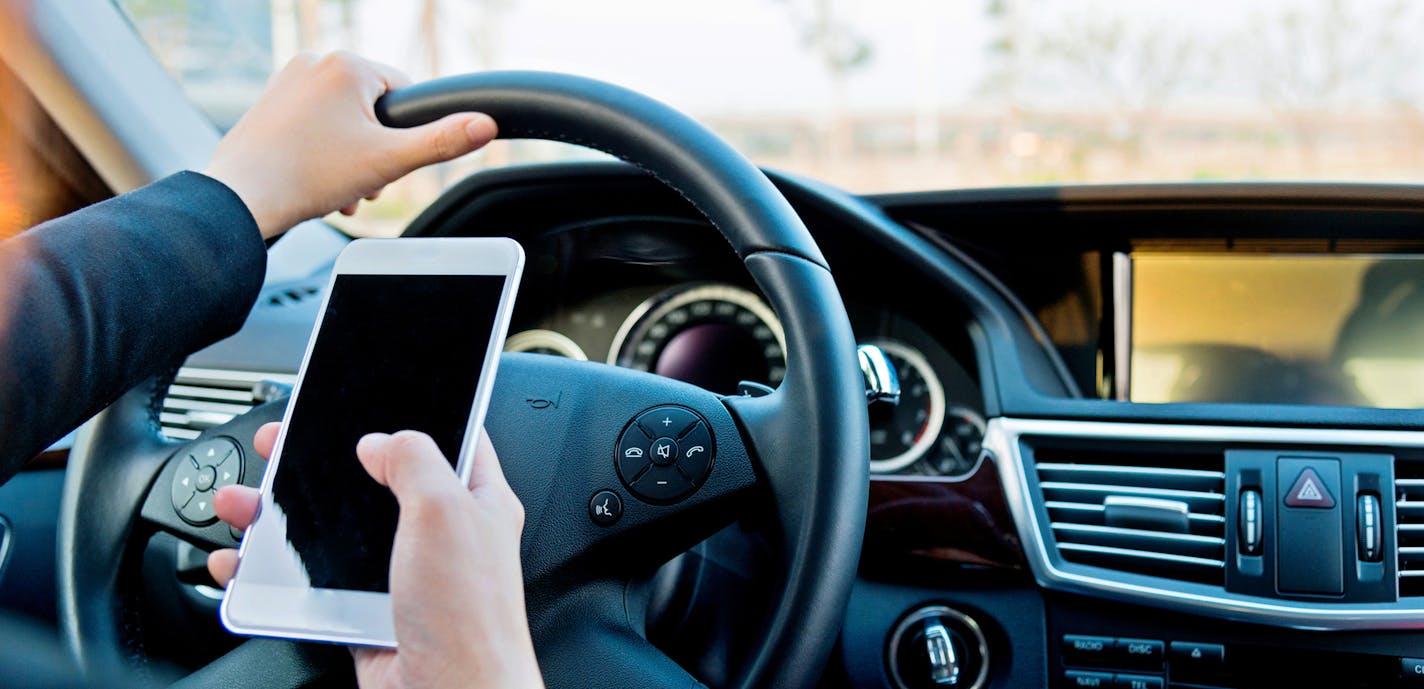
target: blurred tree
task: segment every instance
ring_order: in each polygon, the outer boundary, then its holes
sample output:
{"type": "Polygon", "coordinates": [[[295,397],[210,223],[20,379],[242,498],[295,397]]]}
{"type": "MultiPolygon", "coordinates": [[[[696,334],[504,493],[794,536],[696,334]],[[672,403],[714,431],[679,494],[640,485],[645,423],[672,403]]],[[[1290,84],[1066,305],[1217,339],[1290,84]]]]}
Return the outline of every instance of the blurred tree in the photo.
{"type": "Polygon", "coordinates": [[[868,37],[856,29],[853,23],[848,17],[850,13],[847,0],[810,0],[806,2],[795,0],[775,0],[787,5],[790,17],[801,37],[803,47],[809,50],[826,71],[831,89],[831,95],[825,118],[824,151],[833,161],[843,157],[851,147],[851,133],[846,111],[846,87],[848,79],[855,71],[869,64],[874,54],[874,46],[868,37]]]}
{"type": "Polygon", "coordinates": [[[1224,69],[1241,70],[1249,84],[1293,138],[1306,173],[1317,174],[1321,166],[1321,146],[1326,132],[1321,119],[1333,111],[1413,102],[1417,110],[1420,95],[1418,66],[1424,57],[1417,39],[1424,18],[1417,3],[1405,0],[1325,0],[1310,6],[1286,6],[1273,13],[1256,14],[1245,35],[1233,37],[1234,50],[1226,51],[1224,69]]]}

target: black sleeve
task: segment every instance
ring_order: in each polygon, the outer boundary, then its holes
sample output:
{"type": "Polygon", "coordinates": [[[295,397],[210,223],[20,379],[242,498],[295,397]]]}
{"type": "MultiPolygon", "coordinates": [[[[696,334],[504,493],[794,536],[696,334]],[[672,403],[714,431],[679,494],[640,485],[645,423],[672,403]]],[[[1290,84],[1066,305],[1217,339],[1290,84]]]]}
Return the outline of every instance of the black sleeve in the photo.
{"type": "Polygon", "coordinates": [[[226,185],[196,172],[183,172],[39,226],[0,244],[0,483],[62,435],[79,425],[140,381],[180,362],[186,355],[236,331],[249,313],[265,276],[265,245],[246,205],[226,185]]]}

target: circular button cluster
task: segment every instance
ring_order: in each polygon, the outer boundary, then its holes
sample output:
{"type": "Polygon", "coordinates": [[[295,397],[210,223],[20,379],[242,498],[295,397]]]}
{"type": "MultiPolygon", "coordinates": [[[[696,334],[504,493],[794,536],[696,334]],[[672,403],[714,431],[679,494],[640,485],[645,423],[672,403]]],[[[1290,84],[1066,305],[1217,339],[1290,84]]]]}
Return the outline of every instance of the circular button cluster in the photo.
{"type": "Polygon", "coordinates": [[[687,497],[701,485],[710,471],[715,453],[715,448],[709,424],[699,415],[683,407],[661,406],[642,413],[624,431],[618,442],[616,460],[619,476],[632,494],[648,502],[670,503],[687,497]]]}
{"type": "Polygon", "coordinates": [[[213,506],[213,498],[217,490],[225,486],[237,484],[241,479],[243,465],[241,449],[235,441],[227,438],[214,438],[194,445],[184,450],[180,456],[172,484],[172,500],[174,508],[182,519],[199,526],[214,523],[217,519],[213,506]]]}

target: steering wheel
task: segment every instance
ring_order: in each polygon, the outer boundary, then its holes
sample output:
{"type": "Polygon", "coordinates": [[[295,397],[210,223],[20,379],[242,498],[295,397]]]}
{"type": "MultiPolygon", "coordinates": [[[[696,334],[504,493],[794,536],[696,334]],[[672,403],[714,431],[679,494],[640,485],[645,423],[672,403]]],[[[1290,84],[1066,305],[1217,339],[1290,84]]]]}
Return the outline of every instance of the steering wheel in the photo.
{"type": "MultiPolygon", "coordinates": [[[[848,318],[825,259],[789,203],[756,167],[708,130],[671,108],[621,87],[574,76],[532,72],[496,72],[439,79],[394,91],[377,102],[377,115],[390,126],[411,127],[462,111],[486,111],[499,123],[501,138],[551,139],[594,148],[634,163],[680,193],[730,242],[784,326],[788,361],[783,384],[769,395],[723,397],[692,385],[614,366],[535,355],[504,355],[486,424],[507,476],[527,512],[522,551],[530,623],[544,677],[550,687],[696,687],[702,684],[645,639],[646,581],[658,566],[736,520],[753,515],[780,556],[781,574],[765,623],[750,631],[752,652],[735,676],[736,687],[808,688],[816,682],[838,634],[859,559],[868,490],[868,430],[864,383],[848,318]],[[675,489],[632,481],[639,468],[622,442],[667,415],[704,422],[708,464],[688,468],[689,484],[675,489]],[[623,505],[618,521],[600,526],[592,498],[610,490],[623,505]]],[[[143,658],[132,631],[143,626],[134,605],[135,556],[154,531],[166,531],[205,548],[236,545],[226,525],[179,517],[170,494],[180,461],[204,442],[235,442],[242,452],[242,483],[258,485],[263,465],[250,444],[256,427],[279,418],[285,401],[264,405],[185,444],[161,439],[157,419],[167,380],[155,379],[132,391],[86,426],[69,460],[59,529],[60,620],[65,639],[91,677],[143,658]]],[[[283,641],[251,640],[179,683],[185,686],[299,686],[347,661],[346,654],[283,641]]]]}

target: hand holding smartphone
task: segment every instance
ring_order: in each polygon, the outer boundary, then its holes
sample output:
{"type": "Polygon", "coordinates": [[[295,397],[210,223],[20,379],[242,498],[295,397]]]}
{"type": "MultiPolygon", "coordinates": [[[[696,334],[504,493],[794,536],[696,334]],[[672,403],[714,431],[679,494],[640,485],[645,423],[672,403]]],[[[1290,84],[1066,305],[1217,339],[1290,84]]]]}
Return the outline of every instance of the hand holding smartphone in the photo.
{"type": "Polygon", "coordinates": [[[390,491],[369,477],[355,456],[356,441],[368,433],[413,429],[429,434],[466,483],[524,263],[520,245],[509,239],[402,239],[354,241],[339,257],[263,482],[259,515],[242,542],[239,567],[221,606],[223,623],[235,633],[379,646],[395,646],[389,592],[390,555],[398,508],[390,491]]]}

